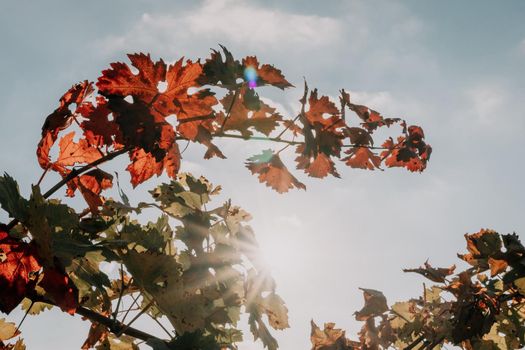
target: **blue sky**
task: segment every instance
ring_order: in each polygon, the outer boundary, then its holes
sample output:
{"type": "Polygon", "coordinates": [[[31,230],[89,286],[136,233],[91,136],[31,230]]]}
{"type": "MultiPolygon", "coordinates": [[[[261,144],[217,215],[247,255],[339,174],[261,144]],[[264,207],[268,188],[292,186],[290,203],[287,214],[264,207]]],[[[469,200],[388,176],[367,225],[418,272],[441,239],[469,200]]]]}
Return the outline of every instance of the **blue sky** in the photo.
{"type": "MultiPolygon", "coordinates": [[[[238,57],[255,54],[260,60],[280,67],[291,82],[300,87],[304,75],[312,87],[318,87],[323,94],[335,96],[341,87],[350,91],[355,102],[366,104],[388,116],[399,116],[423,127],[434,150],[427,172],[416,175],[395,169],[379,173],[340,168],[342,179],[314,180],[298,174],[309,189],[279,196],[260,184],[241,164],[264,146],[260,144],[223,143],[228,161],[203,161],[198,146],[186,153],[182,169],[207,176],[212,182],[223,185],[224,194],[253,214],[252,225],[272,266],[280,293],[289,305],[292,329],[277,334],[283,349],[309,348],[309,321],[312,317],[318,323],[333,321],[354,335],[359,326],[351,314],[363,304],[358,286],[383,290],[390,302],[420,294],[423,279],[402,273],[400,268],[418,266],[428,258],[432,264],[448,266],[456,261],[455,254],[464,250],[463,234],[490,227],[502,233],[525,233],[524,210],[525,108],[525,1],[330,1],[322,2],[229,0],[176,2],[139,0],[135,1],[0,1],[0,74],[2,81],[0,88],[0,169],[17,178],[24,194],[41,174],[34,154],[43,120],[56,106],[60,95],[77,81],[95,78],[112,60],[126,61],[125,53],[142,51],[172,61],[180,57],[204,57],[221,42],[238,57]]],[[[89,324],[54,311],[25,322],[23,330],[29,349],[55,349],[80,347],[89,324]]],[[[287,115],[292,115],[301,91],[297,89],[283,94],[268,91],[268,95],[287,115]]],[[[144,184],[135,199],[155,184],[156,180],[144,184]]],[[[243,344],[240,349],[258,349],[261,345],[243,344]]],[[[15,322],[22,316],[19,312],[8,317],[15,322]]],[[[50,178],[43,186],[50,186],[55,179],[50,178]]]]}

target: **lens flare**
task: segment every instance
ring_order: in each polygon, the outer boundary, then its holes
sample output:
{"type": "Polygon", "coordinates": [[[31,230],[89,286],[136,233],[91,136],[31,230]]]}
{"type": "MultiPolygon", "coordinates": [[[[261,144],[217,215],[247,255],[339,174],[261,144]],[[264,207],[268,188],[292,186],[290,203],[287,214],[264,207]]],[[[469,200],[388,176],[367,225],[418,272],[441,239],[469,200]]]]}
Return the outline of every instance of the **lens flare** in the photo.
{"type": "Polygon", "coordinates": [[[248,87],[253,89],[254,88],[257,86],[257,72],[255,68],[251,66],[249,66],[245,68],[244,73],[244,77],[245,79],[248,83],[248,87]]]}

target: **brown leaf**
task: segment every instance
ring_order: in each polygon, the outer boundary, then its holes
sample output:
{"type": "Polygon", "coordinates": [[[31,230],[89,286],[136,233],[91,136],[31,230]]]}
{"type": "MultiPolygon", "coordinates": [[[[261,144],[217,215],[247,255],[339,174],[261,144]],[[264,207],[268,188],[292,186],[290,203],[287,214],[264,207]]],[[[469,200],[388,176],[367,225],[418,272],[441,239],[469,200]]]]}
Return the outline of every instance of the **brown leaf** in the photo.
{"type": "Polygon", "coordinates": [[[257,86],[260,86],[266,84],[272,85],[284,90],[286,88],[294,86],[288,82],[280,70],[272,66],[273,65],[264,64],[259,67],[259,62],[255,56],[248,56],[243,59],[242,63],[245,68],[249,67],[253,67],[257,74],[257,86]]]}
{"type": "Polygon", "coordinates": [[[505,260],[500,260],[490,257],[488,260],[491,272],[491,276],[493,277],[503,272],[507,269],[508,265],[507,261],[505,260]]]}
{"type": "Polygon", "coordinates": [[[456,267],[455,264],[448,268],[434,268],[426,261],[423,267],[418,268],[414,269],[403,269],[404,272],[414,272],[422,275],[432,281],[440,283],[445,283],[446,277],[453,274],[456,267]]]}
{"type": "Polygon", "coordinates": [[[261,101],[260,101],[258,110],[252,110],[246,107],[243,102],[246,93],[250,89],[242,88],[238,94],[230,92],[220,101],[226,111],[230,111],[229,117],[225,120],[226,116],[223,112],[217,115],[217,123],[222,126],[222,131],[226,131],[230,130],[239,131],[243,137],[248,138],[253,135],[252,129],[267,136],[276,129],[282,119],[281,115],[273,108],[261,101]]]}
{"type": "Polygon", "coordinates": [[[260,154],[249,158],[246,167],[251,170],[252,174],[258,174],[259,181],[263,183],[280,193],[287,192],[289,189],[294,188],[306,189],[305,185],[297,180],[288,170],[281,160],[278,154],[274,154],[272,150],[265,150],[260,154]]]}
{"type": "Polygon", "coordinates": [[[364,307],[360,311],[353,313],[358,321],[364,321],[371,317],[379,316],[389,309],[388,307],[386,299],[382,292],[376,290],[360,288],[363,292],[365,303],[364,307]]]}
{"type": "MultiPolygon", "coordinates": [[[[303,129],[302,133],[305,137],[305,144],[298,146],[296,150],[299,155],[296,159],[298,169],[303,169],[309,176],[322,178],[330,174],[336,177],[340,177],[331,158],[332,156],[339,157],[344,136],[343,129],[346,125],[339,115],[339,111],[333,102],[331,102],[327,96],[318,97],[317,89],[314,89],[310,94],[308,101],[309,108],[306,112],[301,114],[300,120],[303,125],[303,129]]],[[[301,100],[303,104],[307,101],[301,100]]]]}
{"type": "MultiPolygon", "coordinates": [[[[328,156],[323,153],[319,153],[313,160],[303,155],[299,156],[295,159],[297,163],[297,169],[303,169],[309,176],[319,178],[323,178],[330,174],[334,176],[339,178],[340,176],[335,168],[335,164],[328,156]]],[[[297,153],[302,153],[300,150],[304,148],[304,145],[299,145],[297,148],[297,153]]]]}
{"type": "Polygon", "coordinates": [[[312,345],[312,350],[353,350],[360,347],[358,342],[351,341],[345,337],[345,331],[335,328],[335,323],[324,323],[324,329],[322,330],[311,320],[311,335],[310,337],[312,345]]]}
{"type": "Polygon", "coordinates": [[[358,147],[356,148],[352,148],[344,152],[349,156],[342,159],[342,161],[345,161],[347,165],[353,168],[357,168],[373,170],[380,167],[381,162],[381,158],[374,153],[369,149],[365,147],[358,147]]]}

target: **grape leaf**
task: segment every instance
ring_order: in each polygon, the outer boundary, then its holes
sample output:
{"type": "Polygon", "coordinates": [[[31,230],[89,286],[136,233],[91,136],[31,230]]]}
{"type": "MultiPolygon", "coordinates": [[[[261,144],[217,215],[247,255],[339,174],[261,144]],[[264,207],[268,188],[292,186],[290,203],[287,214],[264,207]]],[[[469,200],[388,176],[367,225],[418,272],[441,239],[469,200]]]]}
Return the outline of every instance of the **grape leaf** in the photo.
{"type": "Polygon", "coordinates": [[[15,324],[11,322],[6,322],[5,318],[1,318],[0,321],[0,341],[2,341],[10,339],[20,334],[20,332],[15,324]]]}
{"type": "Polygon", "coordinates": [[[351,341],[345,337],[345,331],[335,328],[335,323],[325,323],[323,331],[311,320],[311,333],[310,337],[312,345],[312,350],[353,350],[361,344],[351,341]]]}
{"type": "Polygon", "coordinates": [[[219,83],[223,86],[229,89],[233,89],[236,87],[238,79],[243,77],[243,68],[239,61],[234,59],[232,54],[224,46],[219,45],[223,51],[224,59],[220,52],[216,50],[212,50],[210,57],[207,58],[203,66],[203,75],[199,80],[203,85],[207,84],[216,85],[219,83]]]}
{"type": "Polygon", "coordinates": [[[234,130],[239,131],[244,138],[248,138],[253,135],[251,128],[267,136],[277,127],[282,119],[282,116],[271,107],[264,102],[260,101],[256,110],[252,109],[246,107],[245,100],[248,93],[252,89],[242,88],[238,94],[231,92],[222,99],[221,103],[226,111],[230,111],[228,119],[222,112],[218,114],[217,121],[222,127],[222,131],[234,130]]]}
{"type": "Polygon", "coordinates": [[[65,167],[74,165],[80,163],[90,163],[102,157],[97,148],[93,147],[84,139],[80,139],[78,143],[73,141],[76,132],[70,132],[59,141],[60,151],[57,161],[53,162],[53,167],[62,172],[65,167]]]}
{"type": "Polygon", "coordinates": [[[345,163],[353,168],[359,168],[364,169],[373,170],[380,167],[381,162],[381,158],[374,153],[370,149],[363,147],[355,147],[345,151],[348,156],[340,160],[347,162],[345,163]]]}
{"type": "Polygon", "coordinates": [[[93,92],[93,87],[91,82],[85,81],[72,86],[60,99],[60,105],[55,111],[46,118],[42,128],[42,137],[37,148],[37,155],[40,166],[44,169],[46,169],[50,166],[49,151],[57,139],[59,132],[67,128],[71,123],[73,119],[73,114],[69,108],[71,104],[75,103],[78,109],[93,92]]]}
{"type": "Polygon", "coordinates": [[[105,145],[108,146],[115,145],[115,141],[119,141],[122,142],[122,136],[116,121],[110,118],[111,111],[108,107],[108,101],[102,96],[97,96],[96,103],[98,104],[95,107],[91,102],[87,103],[83,103],[77,110],[85,119],[80,125],[89,144],[98,147],[105,145]]]}
{"type": "Polygon", "coordinates": [[[90,209],[92,213],[98,213],[98,208],[105,202],[101,196],[102,189],[103,190],[113,187],[112,181],[114,176],[100,169],[93,169],[88,172],[83,174],[80,176],[75,178],[68,182],[67,195],[73,198],[75,190],[79,189],[90,209]]]}
{"type": "Polygon", "coordinates": [[[305,185],[297,180],[288,170],[281,160],[278,154],[274,154],[272,150],[264,150],[261,154],[253,156],[247,160],[246,167],[254,174],[259,174],[258,176],[260,183],[264,182],[268,186],[280,193],[287,192],[289,189],[294,188],[306,189],[305,185]]]}
{"type": "Polygon", "coordinates": [[[267,84],[283,89],[294,86],[288,82],[285,78],[281,71],[273,66],[268,64],[263,64],[259,67],[259,62],[255,56],[248,56],[242,60],[244,68],[251,67],[256,70],[257,76],[257,86],[261,86],[267,84]]]}
{"type": "MultiPolygon", "coordinates": [[[[326,96],[318,97],[318,92],[315,88],[310,94],[308,101],[309,109],[305,112],[300,114],[300,120],[303,125],[303,134],[305,138],[305,143],[298,146],[295,151],[300,155],[296,159],[298,169],[302,169],[310,176],[320,178],[326,177],[329,173],[338,178],[339,176],[331,159],[332,156],[339,157],[344,136],[341,128],[346,126],[344,122],[339,115],[339,111],[333,102],[326,96]]],[[[306,103],[306,98],[307,86],[305,86],[305,95],[301,101],[303,105],[303,110],[306,103]]]]}
{"type": "Polygon", "coordinates": [[[21,304],[21,308],[30,315],[37,315],[46,310],[51,310],[53,307],[53,305],[47,303],[41,302],[34,302],[27,298],[24,298],[21,304]]]}
{"type": "Polygon", "coordinates": [[[44,268],[42,280],[37,284],[46,291],[46,297],[53,301],[56,305],[69,314],[74,315],[77,308],[79,306],[78,301],[78,290],[66,273],[60,271],[56,268],[44,268]]]}
{"type": "Polygon", "coordinates": [[[386,299],[382,292],[376,290],[360,288],[363,292],[365,303],[364,307],[359,311],[355,313],[356,320],[362,321],[366,320],[371,317],[379,316],[388,310],[386,299]]]}
{"type": "Polygon", "coordinates": [[[138,69],[138,75],[133,74],[128,65],[119,62],[111,64],[111,68],[103,71],[97,83],[100,93],[106,96],[116,95],[123,97],[130,95],[142,101],[149,109],[151,114],[157,114],[163,119],[175,113],[179,122],[177,130],[182,136],[191,140],[195,140],[198,133],[198,127],[202,122],[202,120],[189,121],[190,118],[212,116],[213,112],[212,106],[216,104],[217,100],[209,90],[205,89],[190,94],[187,89],[200,87],[199,79],[202,74],[202,64],[188,60],[185,65],[182,58],[173,64],[168,66],[161,60],[153,63],[149,55],[140,54],[128,55],[134,67],[138,69]],[[161,92],[158,86],[160,82],[166,82],[166,89],[161,92]]]}
{"type": "Polygon", "coordinates": [[[404,272],[414,272],[422,275],[432,281],[440,283],[445,283],[446,277],[453,274],[456,267],[455,264],[448,268],[434,268],[426,261],[423,267],[418,268],[414,269],[403,269],[404,272]]]}
{"type": "Polygon", "coordinates": [[[17,182],[10,176],[5,172],[4,175],[0,177],[0,204],[3,209],[12,217],[17,219],[24,222],[27,218],[28,214],[27,206],[28,208],[28,201],[21,196],[17,182]]]}
{"type": "Polygon", "coordinates": [[[41,266],[37,260],[35,247],[27,243],[13,239],[5,232],[0,230],[0,311],[6,313],[10,313],[23,299],[34,286],[36,282],[36,275],[41,268],[41,266]]]}

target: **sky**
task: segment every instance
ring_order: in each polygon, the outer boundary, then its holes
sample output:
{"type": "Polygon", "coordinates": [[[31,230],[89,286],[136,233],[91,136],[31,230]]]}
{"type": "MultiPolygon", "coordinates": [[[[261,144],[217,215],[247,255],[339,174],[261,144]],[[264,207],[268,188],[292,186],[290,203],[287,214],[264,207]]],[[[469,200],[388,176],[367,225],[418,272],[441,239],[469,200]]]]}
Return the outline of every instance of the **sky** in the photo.
{"type": "MultiPolygon", "coordinates": [[[[371,172],[338,166],[343,179],[316,180],[294,172],[309,189],[280,195],[263,186],[243,166],[244,161],[266,145],[232,140],[221,144],[228,160],[202,160],[202,148],[194,147],[184,154],[182,170],[204,175],[223,188],[223,194],[255,216],[251,223],[276,280],[278,291],[288,304],[291,329],[275,333],[283,349],[309,348],[309,321],[334,322],[353,336],[360,326],[351,314],[363,306],[359,287],[382,290],[390,303],[421,294],[423,278],[401,272],[402,268],[419,266],[428,258],[433,265],[448,266],[457,262],[456,253],[465,251],[464,235],[489,227],[501,233],[525,233],[524,211],[525,105],[525,2],[384,0],[360,1],[259,1],[235,0],[181,1],[65,1],[0,1],[0,170],[15,177],[26,195],[41,173],[34,153],[44,118],[57,107],[59,97],[73,84],[84,79],[95,80],[111,61],[126,61],[125,53],[146,52],[171,62],[183,56],[190,58],[206,57],[212,49],[224,44],[238,59],[251,54],[281,69],[292,84],[302,86],[303,77],[323,94],[335,97],[341,87],[350,92],[354,103],[366,104],[388,116],[405,118],[410,123],[421,125],[434,151],[427,170],[420,175],[397,169],[371,172]]],[[[79,349],[90,324],[55,310],[25,321],[22,330],[28,349],[79,349]]],[[[283,94],[265,90],[260,93],[275,102],[283,113],[294,116],[302,90],[294,89],[283,94]]],[[[132,197],[137,200],[163,178],[145,183],[132,197]]],[[[260,343],[245,342],[239,349],[263,349],[260,343]]],[[[16,323],[23,315],[18,310],[7,317],[16,323]]],[[[56,179],[50,177],[42,186],[51,186],[56,179]]]]}

